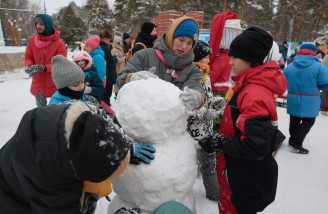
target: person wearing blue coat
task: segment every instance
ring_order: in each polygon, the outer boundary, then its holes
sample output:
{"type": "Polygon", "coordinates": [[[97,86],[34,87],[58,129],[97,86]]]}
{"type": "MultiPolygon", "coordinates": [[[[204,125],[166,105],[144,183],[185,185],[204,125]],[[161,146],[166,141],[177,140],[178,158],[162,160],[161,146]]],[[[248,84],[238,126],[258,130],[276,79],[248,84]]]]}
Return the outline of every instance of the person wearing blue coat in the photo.
{"type": "Polygon", "coordinates": [[[287,112],[290,116],[289,133],[290,133],[289,146],[295,151],[302,154],[308,154],[309,152],[307,149],[303,148],[303,142],[306,136],[314,124],[320,110],[321,101],[320,94],[320,90],[328,89],[328,68],[321,64],[316,54],[317,48],[311,44],[303,44],[297,52],[293,62],[287,66],[284,72],[288,82],[287,91],[288,89],[287,102],[287,112]]]}
{"type": "Polygon", "coordinates": [[[85,46],[84,45],[84,50],[89,53],[92,58],[94,66],[96,67],[98,73],[101,80],[102,81],[104,81],[106,73],[106,66],[105,55],[100,45],[100,38],[97,36],[93,36],[87,40],[85,46]]]}

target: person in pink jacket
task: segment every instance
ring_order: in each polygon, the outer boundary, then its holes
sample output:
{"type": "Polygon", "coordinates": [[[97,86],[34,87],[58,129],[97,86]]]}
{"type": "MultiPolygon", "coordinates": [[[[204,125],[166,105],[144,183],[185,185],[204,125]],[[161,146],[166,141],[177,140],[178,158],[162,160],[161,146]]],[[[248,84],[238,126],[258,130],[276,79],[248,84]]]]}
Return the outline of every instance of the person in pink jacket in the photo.
{"type": "Polygon", "coordinates": [[[51,97],[56,90],[56,86],[55,86],[51,76],[51,61],[54,55],[60,55],[67,56],[67,52],[65,44],[60,38],[60,32],[54,28],[53,19],[49,15],[45,14],[37,14],[34,20],[35,26],[37,33],[29,38],[25,54],[25,59],[24,63],[26,67],[25,71],[32,79],[30,91],[36,98],[37,106],[44,106],[47,102],[46,98],[51,97]]]}

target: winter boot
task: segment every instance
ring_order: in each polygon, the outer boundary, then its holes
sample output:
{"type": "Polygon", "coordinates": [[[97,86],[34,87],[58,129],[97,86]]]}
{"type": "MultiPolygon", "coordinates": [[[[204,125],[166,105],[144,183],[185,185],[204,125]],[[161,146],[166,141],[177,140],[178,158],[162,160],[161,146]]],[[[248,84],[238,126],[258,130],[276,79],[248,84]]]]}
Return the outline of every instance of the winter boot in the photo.
{"type": "Polygon", "coordinates": [[[328,111],[321,111],[321,114],[325,116],[328,116],[328,111]]]}
{"type": "Polygon", "coordinates": [[[310,151],[306,149],[301,146],[296,145],[292,144],[289,144],[289,147],[294,151],[301,154],[308,154],[309,152],[310,151]]]}

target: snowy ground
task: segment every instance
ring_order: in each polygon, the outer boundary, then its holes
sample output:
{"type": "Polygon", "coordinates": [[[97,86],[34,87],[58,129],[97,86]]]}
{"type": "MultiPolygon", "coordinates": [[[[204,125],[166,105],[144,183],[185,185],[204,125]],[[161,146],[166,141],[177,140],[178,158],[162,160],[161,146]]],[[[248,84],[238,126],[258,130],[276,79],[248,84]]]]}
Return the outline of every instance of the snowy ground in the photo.
{"type": "MultiPolygon", "coordinates": [[[[276,157],[279,167],[279,177],[276,201],[272,204],[262,213],[267,214],[323,214],[328,213],[326,206],[328,199],[328,137],[328,117],[319,115],[314,126],[306,138],[304,145],[311,152],[307,155],[296,154],[290,151],[287,145],[287,141],[285,141],[276,157]]],[[[14,72],[5,72],[0,75],[0,148],[8,141],[15,132],[21,118],[26,111],[32,108],[36,107],[34,97],[30,94],[29,89],[31,81],[23,71],[24,70],[20,69],[14,72]]],[[[201,178],[198,178],[193,189],[196,197],[198,214],[217,214],[217,203],[206,200],[201,178]]],[[[286,136],[288,136],[288,129],[289,117],[286,113],[286,109],[278,107],[279,121],[279,127],[286,136]]],[[[109,203],[104,199],[100,199],[96,214],[105,214],[109,203]]],[[[115,110],[115,101],[113,101],[114,108],[115,110]]]]}
{"type": "Polygon", "coordinates": [[[25,46],[16,46],[18,47],[12,46],[0,46],[0,53],[11,53],[24,52],[26,48],[25,46]]]}

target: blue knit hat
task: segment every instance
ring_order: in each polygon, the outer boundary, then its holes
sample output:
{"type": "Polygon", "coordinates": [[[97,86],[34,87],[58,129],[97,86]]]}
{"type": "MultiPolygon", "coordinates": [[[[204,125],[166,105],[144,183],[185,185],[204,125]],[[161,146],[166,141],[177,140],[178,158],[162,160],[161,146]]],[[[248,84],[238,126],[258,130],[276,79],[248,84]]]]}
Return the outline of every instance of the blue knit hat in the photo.
{"type": "Polygon", "coordinates": [[[189,37],[193,39],[193,44],[194,46],[197,41],[198,33],[198,26],[196,22],[192,20],[188,19],[181,22],[181,23],[176,29],[174,33],[173,38],[175,38],[181,36],[185,36],[189,37]]]}
{"type": "Polygon", "coordinates": [[[308,43],[301,45],[300,49],[307,49],[311,50],[315,52],[317,51],[317,47],[312,44],[308,43]]]}
{"type": "Polygon", "coordinates": [[[43,34],[44,36],[48,36],[54,34],[55,30],[54,32],[54,26],[53,19],[47,14],[40,14],[36,15],[34,20],[35,22],[35,23],[41,19],[43,24],[45,25],[45,30],[43,34]]]}

